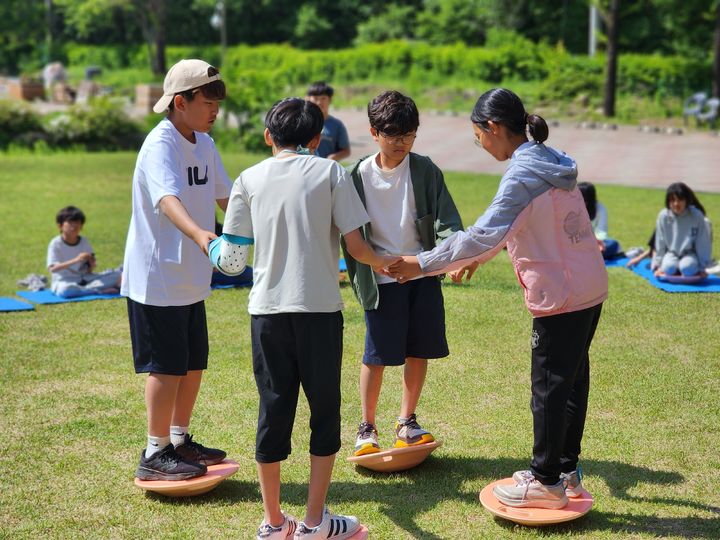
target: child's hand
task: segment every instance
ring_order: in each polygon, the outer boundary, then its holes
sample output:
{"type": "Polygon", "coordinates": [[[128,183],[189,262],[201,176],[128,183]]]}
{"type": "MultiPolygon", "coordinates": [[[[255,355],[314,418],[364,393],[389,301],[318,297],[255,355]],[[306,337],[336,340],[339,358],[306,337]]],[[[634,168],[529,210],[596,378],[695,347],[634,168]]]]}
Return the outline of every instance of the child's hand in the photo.
{"type": "Polygon", "coordinates": [[[382,275],[391,277],[388,271],[388,267],[398,262],[402,261],[402,258],[398,256],[380,256],[379,258],[382,262],[376,265],[372,266],[373,271],[382,275]]]}
{"type": "Polygon", "coordinates": [[[451,279],[453,283],[461,283],[465,274],[467,274],[465,280],[469,281],[478,267],[480,262],[474,262],[457,270],[448,273],[448,275],[451,279]]]}
{"type": "Polygon", "coordinates": [[[401,283],[404,283],[409,280],[422,274],[422,270],[415,256],[405,256],[388,268],[388,275],[401,283]]]}
{"type": "Polygon", "coordinates": [[[194,235],[192,239],[199,246],[203,253],[207,256],[208,254],[208,247],[211,241],[217,238],[217,235],[213,232],[205,230],[199,229],[194,235]]]}
{"type": "Polygon", "coordinates": [[[79,263],[84,262],[90,263],[91,259],[95,258],[94,257],[94,254],[89,252],[82,252],[76,256],[75,261],[75,262],[79,263]]]}

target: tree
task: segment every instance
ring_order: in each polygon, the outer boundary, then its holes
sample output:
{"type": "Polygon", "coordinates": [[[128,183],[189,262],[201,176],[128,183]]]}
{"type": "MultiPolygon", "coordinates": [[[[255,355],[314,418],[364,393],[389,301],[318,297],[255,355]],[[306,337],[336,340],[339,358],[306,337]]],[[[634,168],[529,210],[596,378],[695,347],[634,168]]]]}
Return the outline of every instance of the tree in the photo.
{"type": "Polygon", "coordinates": [[[606,75],[604,91],[603,112],[606,117],[613,117],[615,114],[615,102],[617,83],[618,41],[618,32],[620,0],[609,0],[609,8],[599,10],[604,20],[606,27],[607,42],[606,59],[606,75]]]}
{"type": "Polygon", "coordinates": [[[715,97],[720,97],[720,1],[716,1],[715,11],[716,11],[713,53],[713,86],[712,90],[715,97]]]}

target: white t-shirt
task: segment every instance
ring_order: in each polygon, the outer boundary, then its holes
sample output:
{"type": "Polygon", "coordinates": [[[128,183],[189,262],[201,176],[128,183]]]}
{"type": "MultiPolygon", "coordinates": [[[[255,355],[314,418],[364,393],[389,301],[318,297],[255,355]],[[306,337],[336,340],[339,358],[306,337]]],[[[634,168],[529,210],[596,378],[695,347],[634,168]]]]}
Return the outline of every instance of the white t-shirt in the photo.
{"type": "MultiPolygon", "coordinates": [[[[47,263],[46,267],[59,263],[63,263],[75,258],[82,252],[93,253],[93,249],[86,237],[80,236],[77,244],[73,245],[68,244],[63,240],[61,235],[58,235],[49,242],[47,254],[47,263]]],[[[84,275],[90,271],[87,262],[83,261],[72,265],[67,268],[52,273],[52,287],[61,282],[70,283],[79,283],[84,275]]]]}
{"type": "Polygon", "coordinates": [[[280,158],[269,158],[242,172],[234,184],[224,222],[223,233],[254,239],[253,274],[254,285],[250,293],[248,310],[250,314],[259,315],[290,312],[334,312],[343,309],[338,283],[339,234],[344,234],[359,228],[370,220],[347,172],[337,162],[316,156],[292,155],[286,158],[283,153],[280,158]]]}
{"type": "MultiPolygon", "coordinates": [[[[371,222],[369,244],[381,255],[415,255],[423,251],[421,240],[416,226],[417,212],[410,172],[409,155],[394,169],[387,171],[381,169],[377,162],[378,154],[366,158],[360,165],[359,170],[363,183],[367,213],[371,222]]],[[[397,280],[377,273],[375,275],[377,283],[390,283],[397,280]]]]}
{"type": "Polygon", "coordinates": [[[595,217],[591,222],[595,235],[598,240],[606,240],[608,237],[608,215],[605,206],[600,202],[596,200],[596,213],[595,217]]]}
{"type": "Polygon", "coordinates": [[[207,257],[195,243],[178,229],[160,209],[159,204],[163,197],[171,195],[179,199],[195,222],[205,230],[214,231],[215,215],[215,200],[229,197],[231,184],[211,137],[204,133],[195,132],[196,144],[191,143],[180,134],[166,117],[149,133],[139,153],[133,178],[132,197],[132,212],[125,253],[121,294],[140,303],[157,306],[180,306],[192,304],[209,297],[212,267],[207,257]]]}

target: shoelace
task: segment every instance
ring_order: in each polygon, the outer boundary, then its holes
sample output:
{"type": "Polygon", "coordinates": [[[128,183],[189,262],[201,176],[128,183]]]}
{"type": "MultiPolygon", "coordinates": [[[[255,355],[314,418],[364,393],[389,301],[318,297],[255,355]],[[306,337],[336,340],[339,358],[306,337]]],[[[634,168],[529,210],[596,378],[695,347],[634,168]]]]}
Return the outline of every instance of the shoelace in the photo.
{"type": "Polygon", "coordinates": [[[368,422],[362,422],[359,427],[358,432],[358,436],[364,436],[368,435],[372,433],[376,433],[376,429],[373,424],[372,424],[368,422]]]}
{"type": "Polygon", "coordinates": [[[402,425],[413,429],[422,429],[418,423],[416,419],[416,415],[417,414],[413,413],[408,418],[402,425]]]}
{"type": "Polygon", "coordinates": [[[162,463],[166,463],[171,462],[169,463],[177,464],[182,461],[182,457],[173,450],[166,452],[159,456],[162,463]]]}

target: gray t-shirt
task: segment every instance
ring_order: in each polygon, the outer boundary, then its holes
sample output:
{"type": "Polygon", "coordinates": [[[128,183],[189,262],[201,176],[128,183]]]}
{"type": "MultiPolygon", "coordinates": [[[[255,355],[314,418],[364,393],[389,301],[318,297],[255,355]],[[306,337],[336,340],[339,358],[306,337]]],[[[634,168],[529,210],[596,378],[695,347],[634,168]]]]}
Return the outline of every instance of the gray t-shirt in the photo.
{"type": "MultiPolygon", "coordinates": [[[[71,245],[65,243],[60,235],[52,239],[48,246],[46,267],[59,263],[63,263],[73,259],[83,252],[92,253],[93,249],[86,237],[80,236],[77,244],[71,245]]],[[[68,283],[79,283],[82,279],[84,275],[88,274],[90,271],[87,261],[83,261],[72,265],[64,269],[52,273],[52,287],[61,282],[68,283]]]]}
{"type": "Polygon", "coordinates": [[[254,239],[253,276],[254,284],[250,293],[248,310],[250,314],[257,315],[291,312],[334,312],[343,309],[338,282],[339,234],[346,234],[369,222],[368,216],[347,172],[337,162],[314,156],[282,154],[277,158],[269,158],[242,172],[234,184],[226,213],[223,233],[254,239]]]}

